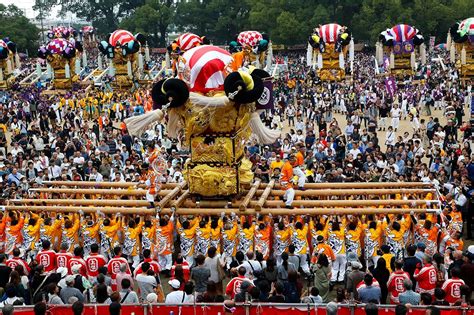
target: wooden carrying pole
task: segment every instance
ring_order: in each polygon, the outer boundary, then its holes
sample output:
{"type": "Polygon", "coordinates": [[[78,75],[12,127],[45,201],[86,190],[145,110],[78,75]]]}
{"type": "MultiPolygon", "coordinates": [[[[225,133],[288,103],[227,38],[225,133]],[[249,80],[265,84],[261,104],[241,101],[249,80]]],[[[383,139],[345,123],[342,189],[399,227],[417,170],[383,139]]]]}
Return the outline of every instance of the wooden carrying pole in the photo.
{"type": "MultiPolygon", "coordinates": [[[[141,189],[105,189],[71,188],[30,188],[29,191],[34,192],[53,194],[75,194],[98,195],[113,195],[136,196],[145,196],[148,191],[141,189]]],[[[172,191],[170,190],[160,190],[158,194],[161,196],[163,196],[172,191]]]]}
{"type": "Polygon", "coordinates": [[[71,206],[100,206],[119,207],[123,206],[128,207],[145,207],[150,206],[150,202],[145,200],[126,200],[116,199],[118,200],[110,199],[106,200],[100,199],[19,199],[15,200],[10,200],[10,202],[17,204],[51,204],[71,206]]]}
{"type": "Polygon", "coordinates": [[[137,187],[141,187],[139,186],[145,187],[145,185],[137,182],[103,182],[83,181],[45,181],[42,183],[46,186],[70,186],[93,187],[99,187],[104,188],[109,187],[120,188],[137,187]]]}
{"type": "MultiPolygon", "coordinates": [[[[104,182],[82,181],[44,181],[42,185],[49,186],[64,186],[68,187],[73,186],[85,187],[108,188],[128,188],[133,187],[146,188],[145,184],[137,182],[104,182]]],[[[159,186],[163,189],[169,189],[174,188],[180,184],[174,183],[166,183],[159,186]]]]}
{"type": "MultiPolygon", "coordinates": [[[[242,214],[249,215],[254,215],[259,214],[266,215],[270,214],[275,215],[341,215],[350,214],[354,215],[381,214],[409,214],[410,212],[417,213],[436,212],[436,209],[407,208],[408,209],[374,208],[314,208],[276,209],[264,208],[260,211],[255,211],[255,209],[248,209],[242,214]]],[[[157,211],[153,208],[105,207],[53,206],[1,206],[0,209],[21,211],[44,212],[71,213],[82,211],[85,213],[95,213],[99,211],[106,214],[111,214],[115,213],[139,215],[154,215],[157,211]]],[[[227,214],[238,213],[238,209],[220,208],[178,208],[175,213],[182,215],[219,215],[223,212],[227,214]]],[[[171,208],[166,208],[159,213],[168,214],[172,212],[171,208]]]]}
{"type": "MultiPolygon", "coordinates": [[[[399,194],[404,195],[425,194],[430,193],[434,194],[437,191],[433,189],[417,188],[404,188],[400,189],[340,189],[336,190],[322,189],[295,190],[295,195],[308,197],[315,196],[333,196],[356,195],[375,195],[373,196],[399,194]]],[[[143,189],[108,189],[74,188],[30,188],[30,192],[36,192],[54,194],[74,194],[97,195],[113,195],[136,196],[146,196],[147,191],[143,189]]],[[[273,196],[283,196],[286,192],[283,190],[272,189],[271,182],[266,188],[257,190],[254,196],[261,196],[268,191],[268,195],[273,196]]],[[[164,196],[171,192],[171,189],[165,189],[158,192],[158,196],[164,196]]]]}
{"type": "MultiPolygon", "coordinates": [[[[300,190],[295,190],[295,195],[298,196],[312,197],[313,196],[338,196],[369,195],[379,196],[382,195],[393,195],[397,194],[406,195],[436,193],[436,190],[432,189],[422,189],[416,188],[412,189],[408,189],[402,188],[404,189],[339,189],[335,190],[325,189],[310,189],[302,191],[300,190]]],[[[283,190],[277,190],[275,189],[270,192],[270,196],[283,196],[286,192],[283,190]]],[[[266,189],[257,191],[257,195],[265,193],[266,189]]]]}
{"type": "Polygon", "coordinates": [[[20,206],[15,206],[9,205],[7,206],[1,206],[0,209],[21,211],[42,212],[72,213],[82,211],[85,213],[96,213],[99,211],[106,214],[114,214],[119,213],[123,214],[144,215],[154,215],[157,211],[153,208],[124,207],[104,207],[70,206],[28,206],[24,205],[20,206]]]}
{"type": "Polygon", "coordinates": [[[260,197],[260,198],[255,206],[255,209],[260,212],[263,206],[263,205],[267,199],[273,188],[275,184],[275,180],[271,180],[265,189],[260,197]]]}
{"type": "MultiPolygon", "coordinates": [[[[393,206],[414,205],[418,206],[423,205],[427,205],[428,202],[433,204],[439,202],[436,200],[427,201],[423,200],[296,200],[292,202],[292,206],[297,207],[301,207],[301,206],[309,208],[318,207],[347,207],[368,206],[372,206],[377,207],[382,205],[387,206],[393,206]]],[[[268,208],[272,207],[279,208],[284,208],[285,206],[284,201],[273,200],[267,200],[264,205],[268,208]]],[[[249,206],[253,207],[257,205],[257,202],[251,202],[249,206]]]]}
{"type": "MultiPolygon", "coordinates": [[[[345,182],[343,183],[306,183],[304,187],[307,189],[339,189],[343,188],[347,189],[356,188],[365,188],[363,189],[372,188],[408,188],[421,187],[430,188],[434,186],[430,183],[416,182],[345,182]]],[[[260,188],[264,188],[267,186],[263,183],[260,188]]],[[[277,188],[281,187],[277,184],[277,188]]]]}
{"type": "MultiPolygon", "coordinates": [[[[244,213],[238,212],[238,209],[220,208],[181,208],[176,210],[176,213],[182,215],[218,215],[222,213],[230,214],[231,213],[247,215],[266,215],[271,214],[275,216],[279,215],[345,215],[349,214],[356,215],[381,214],[409,214],[410,212],[417,213],[436,212],[436,209],[422,209],[418,208],[398,209],[385,208],[381,209],[375,208],[302,208],[288,209],[282,208],[274,209],[264,208],[260,211],[256,211],[255,209],[247,209],[244,213]]],[[[161,213],[167,213],[168,209],[164,209],[161,213]]]]}
{"type": "Polygon", "coordinates": [[[171,200],[175,198],[181,191],[181,190],[185,188],[187,184],[187,182],[183,182],[179,184],[173,189],[173,190],[161,199],[158,204],[158,208],[161,209],[165,208],[171,200]]]}
{"type": "Polygon", "coordinates": [[[248,205],[255,194],[260,184],[260,181],[261,180],[257,179],[250,190],[245,197],[245,198],[239,207],[240,211],[244,211],[246,210],[248,205]]]}

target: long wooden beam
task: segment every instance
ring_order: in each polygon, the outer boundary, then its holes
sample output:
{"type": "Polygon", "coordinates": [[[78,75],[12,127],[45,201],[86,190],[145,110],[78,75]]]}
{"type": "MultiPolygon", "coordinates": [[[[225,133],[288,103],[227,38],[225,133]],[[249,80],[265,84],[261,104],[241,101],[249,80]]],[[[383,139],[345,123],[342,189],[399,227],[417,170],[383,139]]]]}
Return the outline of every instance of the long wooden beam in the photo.
{"type": "Polygon", "coordinates": [[[239,207],[240,211],[245,211],[250,202],[257,191],[258,188],[260,184],[260,180],[258,178],[252,186],[250,190],[247,194],[242,202],[239,207]]]}
{"type": "MultiPolygon", "coordinates": [[[[409,208],[405,209],[379,208],[330,208],[308,208],[280,209],[264,208],[260,211],[255,211],[255,209],[247,209],[244,215],[254,215],[259,214],[266,215],[270,214],[275,215],[341,215],[350,214],[354,215],[381,214],[400,214],[436,212],[436,209],[409,208]]],[[[116,213],[138,215],[153,215],[156,213],[155,209],[146,208],[114,207],[97,207],[61,206],[0,206],[0,209],[7,210],[42,212],[71,213],[82,211],[85,213],[95,213],[99,211],[106,214],[112,214],[116,213]]],[[[175,211],[180,215],[218,215],[223,212],[227,214],[236,213],[239,209],[221,208],[180,208],[175,211]]],[[[161,213],[168,214],[173,210],[169,208],[161,209],[161,213]]]]}
{"type": "MultiPolygon", "coordinates": [[[[401,188],[405,187],[406,188],[422,187],[429,188],[434,186],[431,183],[415,182],[346,182],[341,183],[305,183],[305,189],[336,189],[345,188],[349,189],[356,188],[401,188]]],[[[78,181],[46,181],[42,183],[47,186],[71,186],[94,187],[99,187],[103,188],[108,187],[144,187],[144,184],[137,182],[100,182],[78,181]]],[[[162,189],[175,187],[179,184],[173,183],[162,184],[162,189]]],[[[263,189],[269,184],[261,184],[259,188],[263,189]]],[[[280,187],[278,184],[276,187],[280,187]]]]}
{"type": "MultiPolygon", "coordinates": [[[[435,189],[414,188],[412,189],[408,188],[380,189],[376,189],[373,188],[369,189],[308,189],[303,191],[299,190],[295,190],[295,195],[298,196],[310,197],[313,196],[341,196],[348,195],[346,196],[359,195],[372,195],[376,196],[385,195],[391,195],[400,194],[402,195],[436,193],[435,189]]],[[[271,196],[283,196],[286,192],[283,190],[273,189],[269,192],[271,196]]],[[[266,191],[262,190],[257,191],[257,195],[263,194],[266,191]]]]}
{"type": "MultiPolygon", "coordinates": [[[[75,188],[30,188],[29,191],[36,192],[45,193],[70,194],[74,194],[97,195],[114,195],[137,196],[146,196],[147,191],[143,189],[107,189],[75,188]]],[[[161,197],[172,191],[169,189],[164,189],[166,190],[160,190],[158,193],[161,197]]]]}
{"type": "MultiPolygon", "coordinates": [[[[260,211],[255,211],[255,209],[248,209],[243,213],[238,212],[240,209],[220,208],[179,208],[175,212],[180,215],[219,215],[223,213],[229,214],[233,212],[237,214],[252,215],[266,215],[270,214],[275,215],[342,215],[349,214],[356,215],[379,214],[397,214],[422,213],[430,212],[432,213],[436,212],[436,209],[406,208],[408,209],[376,208],[306,208],[282,209],[264,208],[260,211]]],[[[168,213],[170,209],[163,209],[161,213],[168,213]]]]}
{"type": "Polygon", "coordinates": [[[103,213],[110,214],[120,213],[123,214],[146,215],[153,215],[157,212],[154,208],[134,207],[108,207],[68,206],[31,206],[23,205],[19,206],[11,205],[1,206],[0,205],[0,209],[21,211],[44,212],[55,212],[59,213],[76,212],[82,211],[85,213],[95,213],[99,211],[103,213]]]}
{"type": "MultiPolygon", "coordinates": [[[[423,200],[294,200],[291,206],[297,207],[301,207],[301,206],[309,208],[318,207],[347,207],[368,206],[372,206],[377,207],[382,205],[385,206],[393,206],[414,205],[419,206],[423,205],[427,205],[427,201],[423,200]]],[[[282,201],[278,200],[267,200],[264,205],[267,208],[284,208],[286,204],[282,201]]],[[[251,202],[249,206],[254,207],[257,205],[257,202],[251,202]]],[[[437,199],[429,202],[432,203],[438,203],[437,199]]]]}
{"type": "Polygon", "coordinates": [[[80,206],[103,206],[118,207],[122,206],[129,207],[145,207],[150,206],[150,202],[145,200],[132,200],[110,199],[105,200],[103,199],[16,199],[9,201],[16,204],[48,204],[80,206]]]}
{"type": "Polygon", "coordinates": [[[255,209],[260,212],[263,206],[263,205],[267,199],[273,188],[275,184],[275,180],[271,180],[262,193],[256,205],[255,204],[255,209]]]}
{"type": "Polygon", "coordinates": [[[173,190],[161,199],[158,204],[158,207],[161,209],[165,208],[171,200],[175,198],[181,191],[181,190],[185,188],[187,184],[187,182],[183,182],[179,184],[178,184],[173,190]]]}
{"type": "MultiPolygon", "coordinates": [[[[436,189],[422,188],[397,188],[393,189],[336,189],[332,190],[326,189],[308,189],[303,191],[299,190],[295,190],[295,195],[308,197],[315,196],[332,196],[355,195],[372,195],[376,196],[380,195],[397,194],[408,195],[419,194],[436,193],[436,189]]],[[[114,195],[137,196],[145,196],[147,191],[143,189],[109,189],[73,188],[30,188],[31,192],[66,194],[114,195]]],[[[255,196],[261,196],[269,189],[269,196],[284,196],[285,190],[271,189],[272,185],[268,186],[264,190],[260,189],[256,191],[255,196]]],[[[163,189],[158,192],[158,196],[165,196],[173,190],[171,189],[163,189]]]]}
{"type": "Polygon", "coordinates": [[[99,187],[103,188],[107,187],[124,188],[145,186],[145,185],[138,182],[104,182],[82,181],[45,181],[42,183],[46,186],[70,186],[91,187],[95,187],[99,188],[99,187]]]}
{"type": "MultiPolygon", "coordinates": [[[[337,182],[335,183],[306,183],[304,187],[307,189],[339,189],[344,188],[348,189],[357,188],[404,188],[423,187],[430,188],[434,186],[430,183],[416,182],[345,182],[341,183],[337,182]]],[[[280,185],[276,186],[280,188],[280,185]]]]}

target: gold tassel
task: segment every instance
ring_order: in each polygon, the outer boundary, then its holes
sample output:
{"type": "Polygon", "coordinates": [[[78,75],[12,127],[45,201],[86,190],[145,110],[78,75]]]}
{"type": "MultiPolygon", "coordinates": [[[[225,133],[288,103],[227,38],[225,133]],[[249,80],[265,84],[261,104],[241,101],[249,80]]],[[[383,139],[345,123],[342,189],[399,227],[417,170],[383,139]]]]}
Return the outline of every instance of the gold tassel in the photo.
{"type": "Polygon", "coordinates": [[[395,57],[392,51],[390,54],[390,62],[389,67],[390,69],[394,69],[395,67],[395,57]]]}
{"type": "Polygon", "coordinates": [[[448,50],[450,50],[452,44],[451,42],[452,38],[451,40],[451,35],[449,31],[447,35],[446,48],[448,50]]]}
{"type": "Polygon", "coordinates": [[[3,72],[3,68],[0,67],[0,82],[4,80],[3,72]]]}
{"type": "Polygon", "coordinates": [[[415,52],[412,52],[410,56],[410,62],[412,69],[415,69],[416,67],[416,59],[415,52]]]}

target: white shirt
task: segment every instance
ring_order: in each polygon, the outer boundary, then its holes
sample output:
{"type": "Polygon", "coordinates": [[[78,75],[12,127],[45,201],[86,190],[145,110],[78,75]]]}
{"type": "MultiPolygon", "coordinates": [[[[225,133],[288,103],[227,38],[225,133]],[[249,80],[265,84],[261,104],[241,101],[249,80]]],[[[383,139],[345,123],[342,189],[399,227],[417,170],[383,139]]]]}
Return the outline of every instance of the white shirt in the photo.
{"type": "Polygon", "coordinates": [[[84,157],[80,156],[78,157],[74,157],[73,162],[75,164],[80,164],[80,165],[84,164],[85,160],[84,161],[84,157]]]}
{"type": "Polygon", "coordinates": [[[240,267],[242,266],[246,268],[246,272],[245,277],[246,277],[252,280],[254,271],[261,271],[262,269],[262,265],[261,267],[260,263],[255,260],[250,260],[252,261],[246,260],[248,261],[244,261],[239,267],[240,267]],[[253,266],[253,270],[252,268],[253,266]]]}
{"type": "Polygon", "coordinates": [[[399,108],[392,108],[390,112],[391,113],[391,117],[394,118],[399,118],[400,116],[400,112],[401,112],[399,108]]]}
{"type": "Polygon", "coordinates": [[[386,134],[386,140],[385,144],[388,145],[394,145],[395,143],[395,132],[391,131],[388,131],[386,134]]]}
{"type": "Polygon", "coordinates": [[[173,291],[169,293],[166,297],[165,302],[167,304],[181,304],[185,303],[186,299],[186,295],[184,291],[179,290],[177,291],[173,291]]]}
{"type": "Polygon", "coordinates": [[[349,153],[352,154],[353,157],[356,158],[358,154],[362,153],[361,152],[358,148],[357,149],[353,149],[349,150],[349,153]]]}

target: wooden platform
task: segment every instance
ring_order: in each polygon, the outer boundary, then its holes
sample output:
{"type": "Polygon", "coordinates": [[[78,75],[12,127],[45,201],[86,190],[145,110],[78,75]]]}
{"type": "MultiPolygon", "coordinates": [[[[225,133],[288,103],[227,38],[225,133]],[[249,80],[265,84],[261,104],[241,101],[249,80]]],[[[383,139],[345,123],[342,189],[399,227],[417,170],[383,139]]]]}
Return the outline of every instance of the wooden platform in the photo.
{"type": "Polygon", "coordinates": [[[245,215],[273,214],[277,215],[300,214],[316,215],[329,214],[349,214],[408,213],[435,212],[440,210],[439,194],[432,185],[419,182],[413,183],[307,183],[304,190],[297,190],[292,209],[286,209],[283,199],[285,192],[274,180],[267,184],[263,184],[257,181],[240,195],[229,198],[220,198],[206,199],[190,194],[186,183],[174,184],[164,184],[157,195],[154,205],[147,201],[145,197],[147,191],[142,183],[120,182],[59,182],[44,182],[43,187],[30,190],[34,197],[29,199],[8,200],[5,210],[65,212],[93,212],[152,215],[158,212],[169,213],[174,211],[179,214],[188,215],[218,215],[222,213],[235,213],[245,215]]]}

